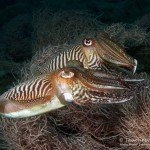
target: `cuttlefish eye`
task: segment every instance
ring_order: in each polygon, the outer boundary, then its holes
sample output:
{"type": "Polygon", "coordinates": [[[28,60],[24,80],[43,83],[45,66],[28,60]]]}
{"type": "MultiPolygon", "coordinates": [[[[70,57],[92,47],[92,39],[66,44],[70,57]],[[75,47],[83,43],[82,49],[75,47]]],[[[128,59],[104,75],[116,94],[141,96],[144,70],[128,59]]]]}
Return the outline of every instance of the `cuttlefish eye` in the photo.
{"type": "Polygon", "coordinates": [[[60,76],[63,78],[72,78],[74,75],[74,73],[70,71],[61,71],[60,76]]]}
{"type": "Polygon", "coordinates": [[[83,41],[83,45],[86,46],[91,46],[93,43],[92,39],[87,39],[86,37],[83,41]]]}

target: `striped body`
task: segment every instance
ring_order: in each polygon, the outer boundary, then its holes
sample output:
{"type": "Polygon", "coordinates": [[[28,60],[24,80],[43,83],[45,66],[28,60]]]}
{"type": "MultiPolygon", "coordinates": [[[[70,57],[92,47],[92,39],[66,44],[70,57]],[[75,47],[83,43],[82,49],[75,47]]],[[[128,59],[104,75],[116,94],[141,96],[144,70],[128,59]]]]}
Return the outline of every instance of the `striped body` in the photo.
{"type": "Polygon", "coordinates": [[[56,70],[67,66],[67,62],[68,63],[71,61],[78,61],[82,63],[84,67],[84,68],[97,69],[100,67],[100,63],[98,58],[97,56],[93,54],[94,55],[90,56],[90,59],[87,59],[83,50],[83,47],[80,45],[76,46],[75,46],[70,49],[59,54],[54,58],[48,62],[48,66],[47,64],[45,68],[44,66],[44,72],[49,72],[54,71],[56,70]]]}
{"type": "Polygon", "coordinates": [[[52,85],[50,81],[49,83],[49,80],[47,76],[41,76],[37,78],[36,79],[30,80],[19,85],[13,88],[7,92],[2,95],[4,99],[5,98],[15,102],[19,102],[20,104],[27,103],[33,103],[45,100],[45,97],[49,97],[50,93],[51,95],[52,85]]]}
{"type": "Polygon", "coordinates": [[[53,60],[49,61],[48,68],[49,71],[58,70],[56,69],[62,68],[66,66],[68,61],[72,60],[76,60],[81,62],[85,62],[84,54],[83,53],[80,46],[77,46],[73,47],[73,48],[63,52],[64,53],[61,53],[54,58],[53,60]]]}
{"type": "Polygon", "coordinates": [[[54,110],[65,106],[65,105],[61,103],[60,99],[56,96],[56,87],[53,81],[55,76],[53,73],[49,73],[51,74],[42,75],[38,77],[27,81],[20,84],[9,90],[0,96],[0,113],[4,116],[9,117],[13,117],[20,118],[32,116],[54,110]]]}

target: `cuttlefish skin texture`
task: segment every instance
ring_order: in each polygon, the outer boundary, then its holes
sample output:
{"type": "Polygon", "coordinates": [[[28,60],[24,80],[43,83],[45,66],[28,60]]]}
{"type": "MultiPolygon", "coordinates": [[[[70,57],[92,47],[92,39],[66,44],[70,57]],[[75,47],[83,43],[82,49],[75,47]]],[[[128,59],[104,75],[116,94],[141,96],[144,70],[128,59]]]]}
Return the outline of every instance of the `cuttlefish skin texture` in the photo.
{"type": "Polygon", "coordinates": [[[109,71],[108,66],[109,65],[120,67],[124,67],[128,68],[134,72],[136,71],[137,63],[137,61],[126,54],[123,48],[114,42],[106,35],[102,33],[93,38],[87,37],[82,40],[82,43],[60,53],[53,58],[45,64],[41,68],[40,66],[38,67],[43,70],[40,72],[49,72],[54,71],[61,68],[66,67],[68,62],[70,61],[74,61],[75,60],[83,63],[83,67],[87,69],[97,69],[107,71],[105,70],[109,71]]]}
{"type": "Polygon", "coordinates": [[[28,81],[22,83],[9,90],[0,96],[0,114],[6,117],[20,118],[32,116],[40,114],[54,110],[65,106],[72,102],[81,105],[98,102],[99,103],[120,103],[132,99],[132,94],[131,96],[130,90],[126,83],[126,81],[122,80],[116,76],[100,72],[95,75],[93,70],[88,70],[81,68],[67,67],[69,68],[63,68],[45,75],[42,75],[38,77],[28,81]]]}

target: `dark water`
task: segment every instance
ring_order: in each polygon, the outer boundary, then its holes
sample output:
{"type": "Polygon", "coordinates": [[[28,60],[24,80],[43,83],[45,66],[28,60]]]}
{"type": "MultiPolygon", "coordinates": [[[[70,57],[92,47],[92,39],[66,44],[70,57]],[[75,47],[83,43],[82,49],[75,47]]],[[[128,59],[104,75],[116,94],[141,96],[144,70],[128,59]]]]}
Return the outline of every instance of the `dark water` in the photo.
{"type": "MultiPolygon", "coordinates": [[[[141,72],[146,71],[148,74],[150,71],[150,43],[150,1],[148,0],[90,0],[85,1],[81,0],[42,0],[0,0],[0,64],[0,88],[2,92],[9,87],[20,75],[20,69],[23,62],[29,61],[34,54],[35,48],[42,37],[45,43],[42,46],[46,46],[51,39],[49,39],[49,30],[53,27],[46,25],[44,33],[41,28],[46,21],[41,20],[40,11],[45,18],[45,20],[53,14],[56,16],[50,21],[56,24],[60,24],[60,29],[63,18],[67,20],[74,15],[73,11],[76,12],[89,12],[90,16],[80,13],[77,17],[83,16],[81,17],[87,20],[91,17],[96,17],[97,21],[101,23],[104,27],[112,24],[119,23],[126,24],[126,30],[128,30],[128,26],[134,25],[139,26],[137,33],[137,38],[135,35],[133,39],[126,40],[124,44],[128,53],[138,60],[139,64],[138,70],[141,72]],[[61,16],[61,11],[67,13],[61,16]],[[141,40],[138,44],[138,41],[141,37],[141,40]],[[40,19],[38,20],[38,14],[40,19]],[[38,25],[36,24],[41,21],[38,25]],[[45,11],[45,14],[42,12],[45,11]],[[59,15],[56,14],[59,12],[59,15]],[[56,21],[54,20],[56,17],[56,21]],[[45,42],[45,38],[47,41],[45,42]]],[[[57,44],[54,38],[54,42],[49,44],[57,44]]],[[[73,33],[74,27],[69,31],[73,33]]]]}

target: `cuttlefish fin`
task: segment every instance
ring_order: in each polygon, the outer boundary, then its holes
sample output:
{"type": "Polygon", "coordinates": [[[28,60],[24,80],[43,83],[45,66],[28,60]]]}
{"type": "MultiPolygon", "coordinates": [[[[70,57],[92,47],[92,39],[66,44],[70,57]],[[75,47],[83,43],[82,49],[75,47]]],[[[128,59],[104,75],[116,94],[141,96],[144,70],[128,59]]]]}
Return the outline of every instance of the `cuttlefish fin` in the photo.
{"type": "Polygon", "coordinates": [[[22,118],[29,117],[45,113],[50,111],[55,110],[59,108],[64,107],[65,105],[61,103],[57,96],[53,96],[55,97],[52,97],[50,101],[43,103],[39,104],[41,105],[37,105],[30,107],[25,107],[19,106],[17,103],[16,105],[13,103],[8,103],[7,107],[5,103],[5,105],[0,105],[0,115],[5,117],[14,118],[22,118]],[[9,109],[11,108],[13,111],[6,112],[6,109],[9,109]]]}

